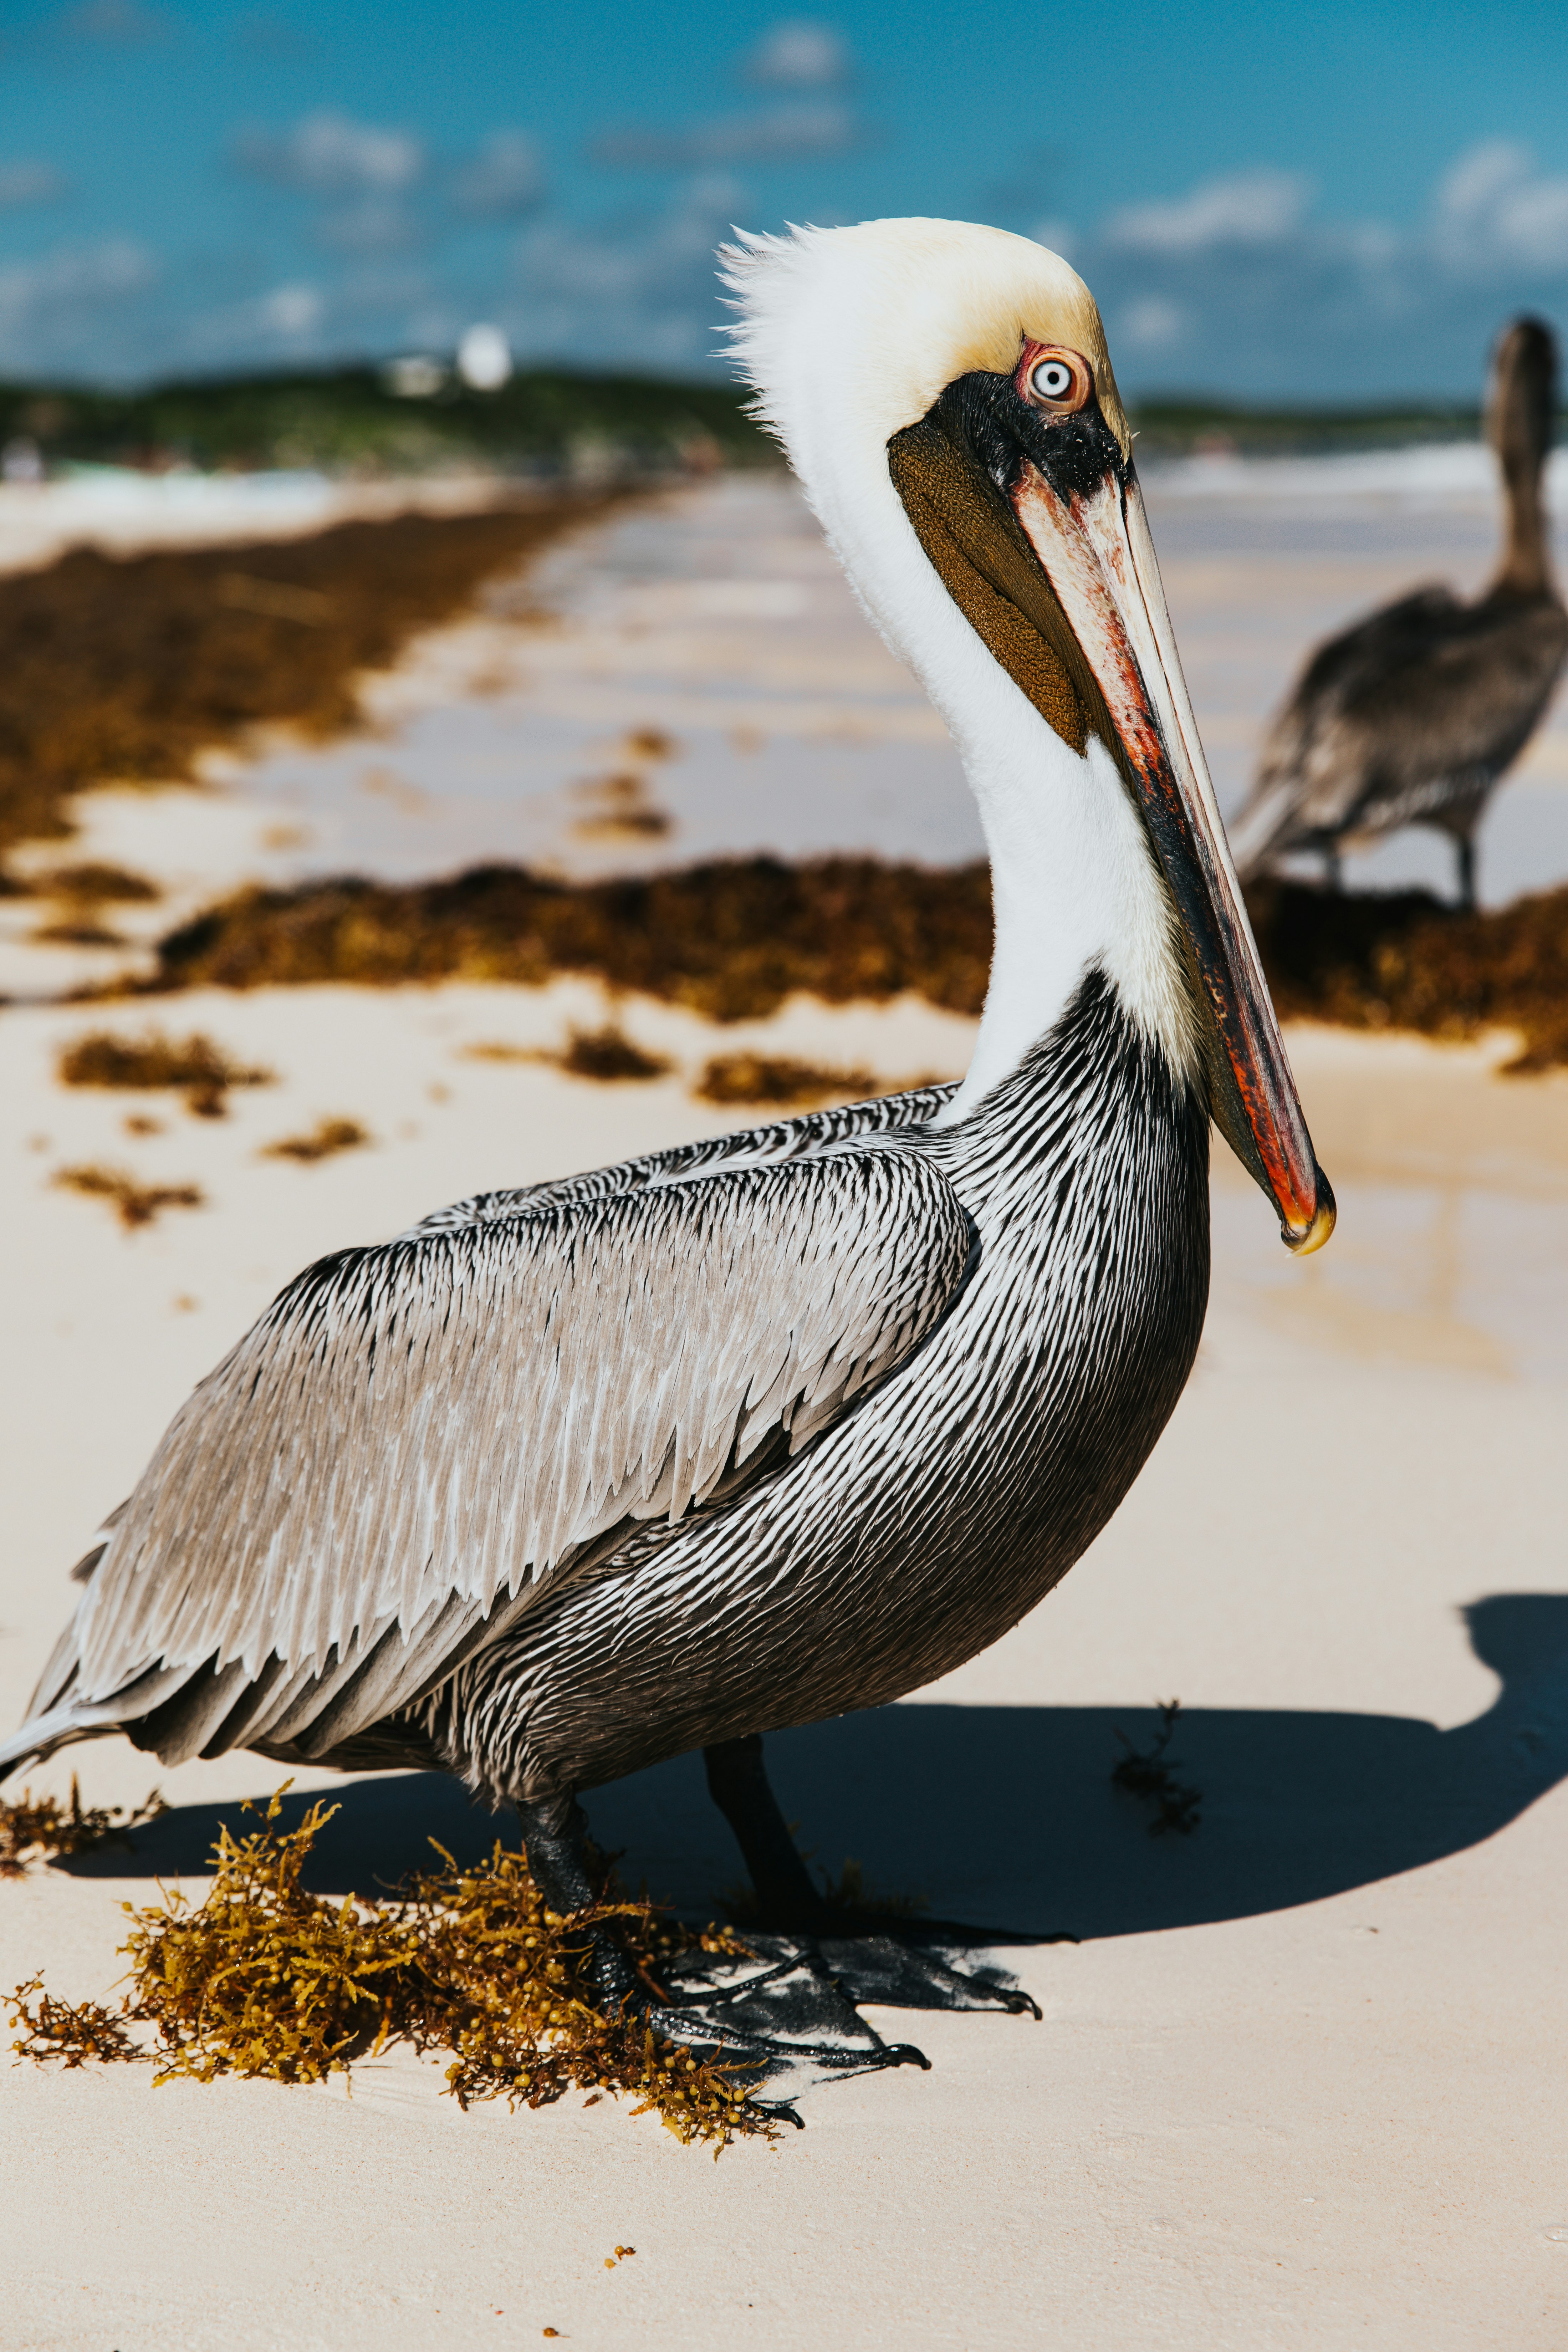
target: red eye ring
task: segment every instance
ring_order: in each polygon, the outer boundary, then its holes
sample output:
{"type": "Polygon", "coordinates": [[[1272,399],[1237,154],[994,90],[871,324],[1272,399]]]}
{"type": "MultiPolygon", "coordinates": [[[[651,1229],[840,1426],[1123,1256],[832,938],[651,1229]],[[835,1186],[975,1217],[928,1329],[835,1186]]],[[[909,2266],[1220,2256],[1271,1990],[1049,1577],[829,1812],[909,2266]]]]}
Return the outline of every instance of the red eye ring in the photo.
{"type": "Polygon", "coordinates": [[[1085,406],[1094,391],[1093,370],[1085,356],[1067,347],[1026,341],[1015,377],[1017,391],[1031,405],[1052,416],[1075,414],[1085,406]]]}

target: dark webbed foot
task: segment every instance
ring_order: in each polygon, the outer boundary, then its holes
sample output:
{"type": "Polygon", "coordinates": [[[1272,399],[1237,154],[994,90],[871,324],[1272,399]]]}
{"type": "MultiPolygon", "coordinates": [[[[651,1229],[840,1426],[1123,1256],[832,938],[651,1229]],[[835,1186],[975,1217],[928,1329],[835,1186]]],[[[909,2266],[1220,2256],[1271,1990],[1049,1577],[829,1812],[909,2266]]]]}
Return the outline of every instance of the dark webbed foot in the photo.
{"type": "MultiPolygon", "coordinates": [[[[788,2098],[818,2082],[910,2063],[928,2070],[930,2061],[911,2043],[888,2043],[858,2014],[849,1995],[819,1951],[805,1938],[758,1934],[747,1936],[752,1954],[743,1959],[693,1951],[665,1971],[668,2004],[650,2007],[647,2020],[655,2031],[725,2063],[752,2070],[757,2091],[766,2089],[788,2098]]],[[[757,2104],[772,2107],[775,2101],[759,2097],[757,2104]]]]}
{"type": "MultiPolygon", "coordinates": [[[[665,1980],[657,1986],[639,1975],[625,1950],[609,1934],[595,1928],[590,1971],[599,2003],[609,2012],[626,2008],[644,2017],[654,2033],[689,2048],[694,2054],[741,2069],[756,2094],[767,2088],[784,2096],[755,2097],[754,2105],[799,2124],[787,2102],[794,2094],[823,2080],[907,2063],[930,2064],[912,2044],[889,2044],[860,2018],[830,1969],[808,1942],[783,1937],[753,1937],[754,1956],[739,1958],[694,1951],[661,1972],[665,1980]]],[[[518,1806],[531,1871],[550,1908],[564,1915],[590,1910],[598,1899],[586,1863],[586,1824],[579,1809],[569,1800],[518,1806]]]]}
{"type": "Polygon", "coordinates": [[[877,1931],[858,1931],[847,1921],[836,1931],[827,1927],[816,1940],[822,1958],[853,2003],[956,2011],[993,2011],[1040,2019],[1042,2012],[1031,1996],[995,1970],[972,1971],[953,1964],[967,1945],[986,1943],[983,1930],[962,1930],[950,1937],[926,1937],[916,1927],[891,1927],[877,1931]]]}

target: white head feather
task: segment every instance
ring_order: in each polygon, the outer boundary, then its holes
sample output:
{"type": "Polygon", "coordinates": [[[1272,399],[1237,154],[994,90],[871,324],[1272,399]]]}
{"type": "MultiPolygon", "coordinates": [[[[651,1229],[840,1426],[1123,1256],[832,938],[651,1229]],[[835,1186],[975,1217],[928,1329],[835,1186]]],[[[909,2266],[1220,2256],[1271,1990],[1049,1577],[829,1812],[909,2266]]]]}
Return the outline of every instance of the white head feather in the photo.
{"type": "Polygon", "coordinates": [[[1102,413],[1126,452],[1131,441],[1093,297],[1065,260],[1026,238],[973,225],[911,218],[773,236],[745,235],[720,256],[739,318],[731,331],[735,361],[756,392],[755,411],[779,438],[858,597],[890,647],[917,673],[951,730],[979,805],[992,858],[997,939],[984,1019],[969,1076],[948,1116],[960,1118],[1052,1025],[1092,962],[1109,971],[1129,1012],[1184,1073],[1195,1066],[1192,1013],[1172,943],[1170,909],[1140,822],[1108,751],[1093,738],[1081,758],[1057,735],[996,661],[953,603],[921,546],[890,478],[886,445],[894,434],[921,419],[948,383],[975,369],[1011,373],[1026,339],[1069,346],[1092,362],[1102,413]]]}

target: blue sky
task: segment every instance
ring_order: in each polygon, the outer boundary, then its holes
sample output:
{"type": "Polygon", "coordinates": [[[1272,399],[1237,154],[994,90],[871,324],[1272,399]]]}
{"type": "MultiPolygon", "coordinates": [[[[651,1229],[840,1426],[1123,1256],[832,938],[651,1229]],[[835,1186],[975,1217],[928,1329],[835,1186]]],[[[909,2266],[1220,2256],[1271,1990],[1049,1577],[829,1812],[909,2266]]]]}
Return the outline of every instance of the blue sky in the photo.
{"type": "Polygon", "coordinates": [[[1527,303],[1568,325],[1568,38],[1560,5],[1233,5],[980,11],[921,0],[792,16],[764,5],[595,6],[342,0],[73,0],[66,6],[0,0],[0,374],[140,380],[178,373],[447,347],[474,318],[499,320],[521,356],[679,373],[711,364],[717,313],[710,250],[728,228],[919,212],[997,221],[1066,250],[1099,293],[1124,385],[1279,400],[1472,393],[1499,320],[1527,303]]]}

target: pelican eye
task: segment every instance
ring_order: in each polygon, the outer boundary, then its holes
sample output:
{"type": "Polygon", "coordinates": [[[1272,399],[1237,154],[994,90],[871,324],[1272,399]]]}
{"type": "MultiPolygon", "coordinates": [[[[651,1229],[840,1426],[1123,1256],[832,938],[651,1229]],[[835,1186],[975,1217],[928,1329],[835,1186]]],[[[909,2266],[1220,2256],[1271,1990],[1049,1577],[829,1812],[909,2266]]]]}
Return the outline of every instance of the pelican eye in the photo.
{"type": "Polygon", "coordinates": [[[1074,413],[1085,405],[1093,389],[1092,371],[1085,358],[1071,350],[1036,346],[1026,348],[1015,382],[1031,405],[1059,415],[1074,413]]]}

